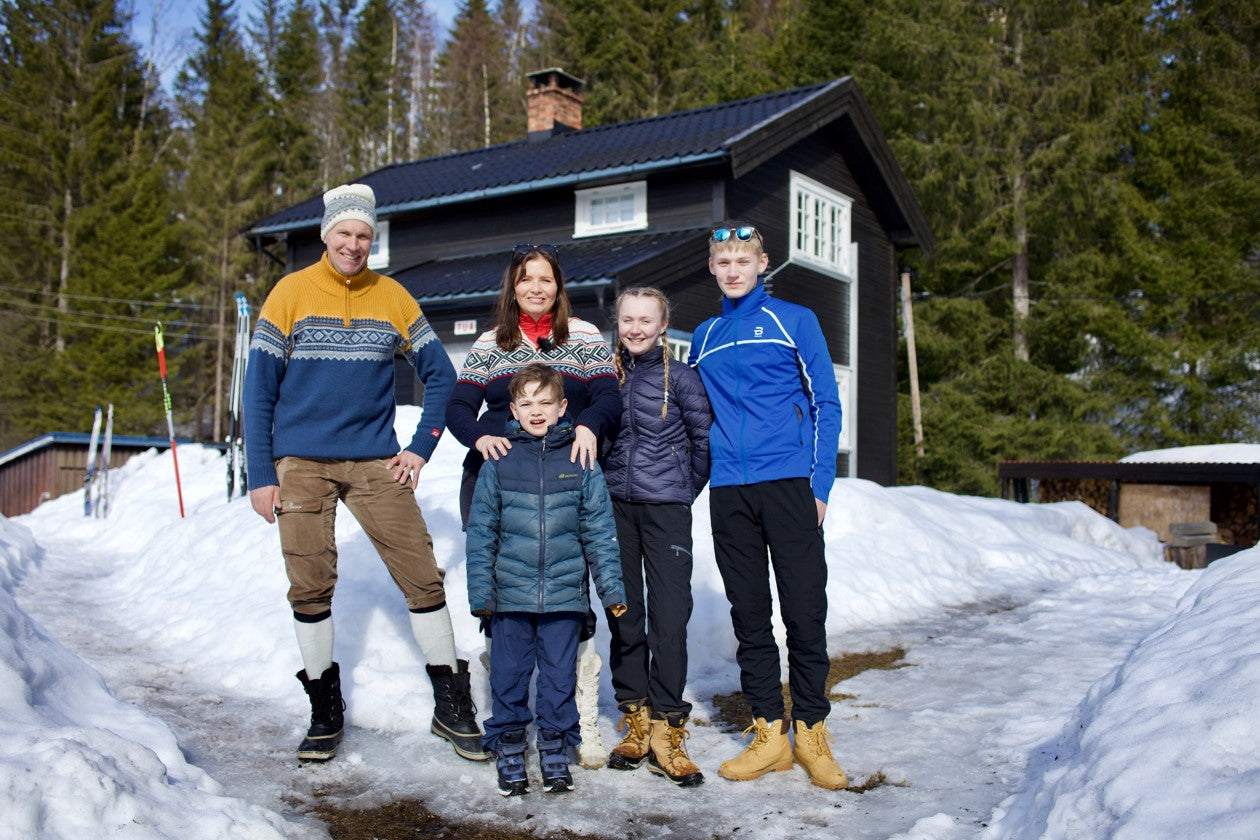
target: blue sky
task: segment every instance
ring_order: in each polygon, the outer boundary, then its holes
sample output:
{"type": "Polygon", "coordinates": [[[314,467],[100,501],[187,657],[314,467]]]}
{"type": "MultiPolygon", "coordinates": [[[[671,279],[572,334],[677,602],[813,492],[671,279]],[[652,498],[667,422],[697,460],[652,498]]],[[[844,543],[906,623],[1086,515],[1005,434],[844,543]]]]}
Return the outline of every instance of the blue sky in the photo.
{"type": "MultiPolygon", "coordinates": [[[[151,48],[160,73],[169,84],[195,46],[195,33],[205,5],[204,0],[134,0],[133,38],[147,54],[151,48]],[[155,43],[152,35],[152,24],[155,10],[157,10],[157,35],[155,43]]],[[[443,31],[449,28],[461,4],[461,0],[423,0],[434,15],[443,31]]],[[[254,15],[258,0],[236,0],[234,9],[239,23],[247,23],[254,15]]]]}

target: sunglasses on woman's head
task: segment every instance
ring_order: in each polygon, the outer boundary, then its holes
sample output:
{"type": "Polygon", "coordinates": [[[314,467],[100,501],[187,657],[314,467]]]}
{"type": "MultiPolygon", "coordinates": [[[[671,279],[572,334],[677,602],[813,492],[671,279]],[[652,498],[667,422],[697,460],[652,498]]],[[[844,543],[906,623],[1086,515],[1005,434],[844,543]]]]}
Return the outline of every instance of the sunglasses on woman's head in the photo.
{"type": "Polygon", "coordinates": [[[733,235],[737,239],[745,242],[750,241],[756,230],[751,226],[742,226],[737,228],[720,228],[713,231],[713,240],[720,243],[729,241],[733,235]]]}
{"type": "Polygon", "coordinates": [[[521,258],[533,253],[540,253],[552,257],[557,256],[557,246],[549,243],[519,243],[513,247],[513,254],[515,258],[521,258]]]}

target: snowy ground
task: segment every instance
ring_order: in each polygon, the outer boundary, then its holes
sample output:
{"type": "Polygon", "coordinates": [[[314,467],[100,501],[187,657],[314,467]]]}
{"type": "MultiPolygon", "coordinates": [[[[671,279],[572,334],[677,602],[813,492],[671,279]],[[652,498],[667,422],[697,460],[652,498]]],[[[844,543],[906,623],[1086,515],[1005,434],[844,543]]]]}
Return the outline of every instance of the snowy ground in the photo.
{"type": "MultiPolygon", "coordinates": [[[[1036,506],[850,481],[837,482],[826,521],[832,654],[902,647],[905,667],[868,671],[840,684],[829,722],[835,753],[856,784],[881,773],[886,781],[865,793],[814,789],[799,768],[744,784],[721,780],[716,766],[740,748],[739,737],[713,726],[712,696],[739,688],[729,618],[708,539],[707,495],[694,507],[697,554],[689,695],[696,707],[689,750],[708,778],[701,788],[679,791],[652,774],[575,770],[576,792],[503,800],[494,790],[492,765],[463,762],[427,731],[433,703],[403,605],[361,530],[343,509],[338,529],[342,575],[334,611],[350,724],[341,754],[328,766],[300,766],[292,757],[307,716],[276,534],[243,500],[224,501],[223,461],[211,449],[180,449],[187,518],[179,518],[170,455],[142,454],[117,474],[109,520],[84,519],[77,493],[0,526],[0,837],[253,838],[327,836],[307,812],[316,797],[354,806],[418,796],[439,814],[544,832],[559,829],[616,837],[798,836],[804,838],[1253,838],[1260,835],[1260,725],[1252,711],[1260,689],[1260,641],[1254,632],[1260,594],[1260,552],[1249,550],[1192,573],[1164,564],[1153,534],[1124,530],[1077,503],[1036,506]]],[[[456,494],[461,449],[448,439],[425,470],[418,496],[443,561],[460,653],[474,659],[481,648],[467,607],[456,494]]],[[[605,673],[602,728],[606,746],[615,744],[616,713],[605,673]]],[[[481,709],[489,706],[484,676],[474,664],[474,695],[481,709]]],[[[402,410],[399,426],[414,424],[414,410],[402,410]]]]}

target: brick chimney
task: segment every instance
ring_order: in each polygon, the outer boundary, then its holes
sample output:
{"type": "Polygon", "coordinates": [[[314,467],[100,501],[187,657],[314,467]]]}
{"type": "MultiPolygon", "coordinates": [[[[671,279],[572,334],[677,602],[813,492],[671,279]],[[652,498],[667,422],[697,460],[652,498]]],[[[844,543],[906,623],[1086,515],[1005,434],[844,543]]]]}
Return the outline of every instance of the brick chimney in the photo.
{"type": "Polygon", "coordinates": [[[581,92],[584,82],[559,68],[550,68],[526,74],[530,84],[527,94],[528,114],[528,138],[532,140],[543,139],[567,130],[579,130],[582,126],[582,110],[583,98],[581,92]]]}

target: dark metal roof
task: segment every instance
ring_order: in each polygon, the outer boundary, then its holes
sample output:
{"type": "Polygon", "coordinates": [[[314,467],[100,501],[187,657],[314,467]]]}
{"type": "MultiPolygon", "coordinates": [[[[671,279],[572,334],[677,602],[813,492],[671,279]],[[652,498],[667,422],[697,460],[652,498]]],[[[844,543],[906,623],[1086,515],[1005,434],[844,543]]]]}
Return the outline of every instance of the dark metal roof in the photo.
{"type": "Polygon", "coordinates": [[[1138,462],[1134,463],[1063,461],[1004,461],[999,464],[999,479],[1091,479],[1141,483],[1183,484],[1254,483],[1260,482],[1260,463],[1176,462],[1138,462]]]}
{"type": "MultiPolygon", "coordinates": [[[[627,271],[674,248],[686,246],[694,253],[702,249],[710,232],[706,229],[607,237],[558,244],[558,255],[564,274],[566,289],[572,292],[584,287],[606,285],[627,271]]],[[[491,253],[434,260],[389,273],[424,305],[447,302],[462,302],[472,298],[497,296],[511,254],[499,251],[491,253]]]]}
{"type": "MultiPolygon", "coordinates": [[[[575,131],[566,131],[475,150],[393,165],[355,179],[374,188],[380,216],[538,189],[639,177],[651,172],[704,162],[727,162],[736,176],[810,132],[847,113],[906,223],[907,235],[928,252],[935,240],[922,212],[855,83],[849,77],[698,109],[575,131]]],[[[322,214],[322,197],[317,195],[249,225],[243,232],[250,236],[266,236],[317,226],[322,214]]]]}

